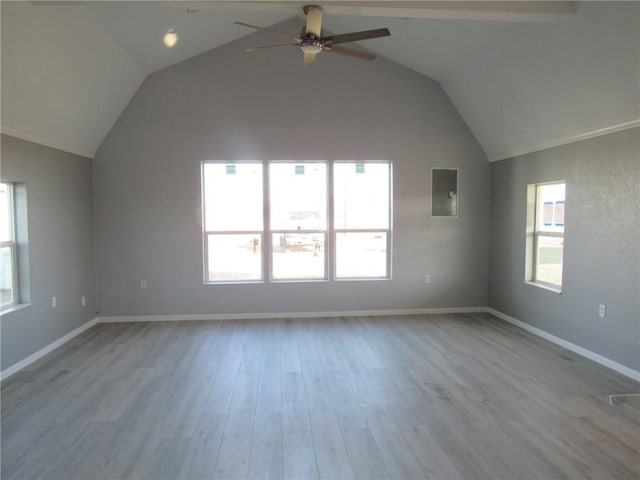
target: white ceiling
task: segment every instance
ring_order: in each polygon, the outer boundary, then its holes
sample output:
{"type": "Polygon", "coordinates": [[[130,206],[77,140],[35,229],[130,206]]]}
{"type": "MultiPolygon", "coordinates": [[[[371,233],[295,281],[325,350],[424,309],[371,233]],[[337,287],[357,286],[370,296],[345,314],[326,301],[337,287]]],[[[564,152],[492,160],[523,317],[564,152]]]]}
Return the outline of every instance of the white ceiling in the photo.
{"type": "MultiPolygon", "coordinates": [[[[386,26],[392,31],[391,37],[363,42],[362,46],[440,82],[476,136],[491,161],[533,151],[603,132],[640,124],[640,2],[405,2],[333,1],[322,4],[325,12],[323,27],[337,34],[386,26]]],[[[2,2],[2,61],[2,132],[91,157],[147,75],[253,32],[232,22],[236,20],[267,27],[299,14],[305,2],[290,1],[216,2],[2,2]],[[179,33],[179,42],[172,50],[162,46],[162,35],[172,27],[179,33]]],[[[270,38],[262,34],[255,36],[259,41],[270,38]]],[[[272,43],[282,43],[276,35],[272,43]]]]}

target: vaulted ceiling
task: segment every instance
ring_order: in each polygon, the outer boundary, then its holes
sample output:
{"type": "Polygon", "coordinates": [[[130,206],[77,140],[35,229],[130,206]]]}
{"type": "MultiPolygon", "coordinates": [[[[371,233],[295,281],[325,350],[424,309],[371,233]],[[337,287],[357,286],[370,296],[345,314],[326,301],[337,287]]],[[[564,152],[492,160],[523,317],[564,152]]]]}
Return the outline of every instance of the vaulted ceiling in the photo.
{"type": "MultiPolygon", "coordinates": [[[[440,82],[492,161],[640,124],[640,2],[489,2],[333,1],[324,3],[323,29],[337,33],[388,27],[392,37],[365,41],[362,46],[440,82]]],[[[2,104],[1,128],[4,133],[91,157],[147,75],[252,33],[258,43],[279,43],[279,39],[233,24],[235,20],[268,27],[300,14],[305,2],[291,1],[213,2],[1,2],[2,104]],[[162,36],[171,28],[179,34],[178,44],[170,50],[162,44],[162,36]]],[[[310,68],[323,68],[320,62],[310,68]]]]}

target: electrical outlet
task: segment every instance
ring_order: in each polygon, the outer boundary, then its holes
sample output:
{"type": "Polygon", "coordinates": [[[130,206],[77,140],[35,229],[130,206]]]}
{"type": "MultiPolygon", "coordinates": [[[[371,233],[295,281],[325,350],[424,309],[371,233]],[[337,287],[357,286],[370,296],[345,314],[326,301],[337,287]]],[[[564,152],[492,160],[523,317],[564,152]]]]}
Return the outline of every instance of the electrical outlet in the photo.
{"type": "Polygon", "coordinates": [[[145,290],[147,289],[147,281],[143,279],[144,280],[140,280],[140,289],[145,290]]]}
{"type": "Polygon", "coordinates": [[[51,304],[52,308],[56,308],[57,306],[57,298],[54,296],[53,295],[51,302],[51,304]]]}
{"type": "Polygon", "coordinates": [[[81,298],[81,306],[84,307],[86,306],[86,298],[87,297],[83,296],[81,298]]]}
{"type": "Polygon", "coordinates": [[[606,305],[602,304],[600,304],[599,307],[599,317],[600,317],[604,318],[606,315],[606,305]]]}
{"type": "Polygon", "coordinates": [[[431,282],[431,278],[430,274],[425,274],[424,279],[425,284],[430,284],[431,282]]]}

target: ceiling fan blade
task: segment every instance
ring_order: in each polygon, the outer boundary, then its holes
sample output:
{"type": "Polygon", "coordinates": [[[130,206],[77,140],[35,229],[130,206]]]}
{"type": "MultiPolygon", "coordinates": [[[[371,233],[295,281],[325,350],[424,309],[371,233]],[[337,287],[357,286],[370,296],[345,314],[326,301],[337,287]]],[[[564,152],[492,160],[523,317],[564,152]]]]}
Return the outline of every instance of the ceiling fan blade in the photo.
{"type": "Polygon", "coordinates": [[[312,34],[319,38],[321,36],[322,10],[319,6],[310,5],[303,8],[307,17],[305,33],[308,34],[312,34]]]}
{"type": "Polygon", "coordinates": [[[390,36],[390,31],[386,28],[381,28],[372,30],[356,32],[325,37],[321,39],[326,45],[331,45],[350,42],[390,36]]]}
{"type": "Polygon", "coordinates": [[[298,42],[302,41],[297,37],[288,33],[274,30],[249,24],[242,22],[233,22],[236,24],[247,27],[276,34],[283,36],[284,36],[297,42],[298,42]]]}
{"type": "Polygon", "coordinates": [[[317,54],[315,53],[304,53],[304,65],[307,66],[313,65],[315,62],[317,54]]]}
{"type": "Polygon", "coordinates": [[[257,50],[272,49],[279,48],[292,47],[296,47],[300,45],[296,44],[277,44],[275,45],[259,46],[248,48],[243,51],[248,52],[252,52],[257,50]]]}
{"type": "Polygon", "coordinates": [[[338,46],[327,46],[323,51],[331,52],[343,55],[361,59],[366,60],[374,60],[378,55],[367,52],[338,46]]]}

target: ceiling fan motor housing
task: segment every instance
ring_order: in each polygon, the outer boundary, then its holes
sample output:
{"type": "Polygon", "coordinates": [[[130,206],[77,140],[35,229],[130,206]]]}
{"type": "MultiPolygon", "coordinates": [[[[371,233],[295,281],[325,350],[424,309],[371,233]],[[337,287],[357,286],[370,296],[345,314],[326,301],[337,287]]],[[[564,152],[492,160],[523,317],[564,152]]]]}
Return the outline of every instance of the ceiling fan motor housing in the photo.
{"type": "Polygon", "coordinates": [[[313,34],[309,33],[305,33],[305,28],[303,27],[301,35],[299,44],[301,49],[306,53],[319,53],[323,49],[325,45],[322,39],[313,34]]]}

